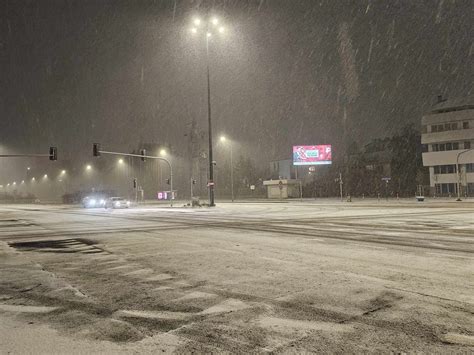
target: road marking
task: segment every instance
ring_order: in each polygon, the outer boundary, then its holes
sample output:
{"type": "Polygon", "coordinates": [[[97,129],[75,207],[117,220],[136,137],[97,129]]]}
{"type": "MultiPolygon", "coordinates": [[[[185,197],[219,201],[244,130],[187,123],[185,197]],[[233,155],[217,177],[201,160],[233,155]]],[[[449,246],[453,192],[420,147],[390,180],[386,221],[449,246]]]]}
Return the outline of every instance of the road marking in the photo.
{"type": "Polygon", "coordinates": [[[145,279],[145,281],[162,281],[169,280],[173,278],[172,275],[166,274],[159,274],[145,279]]]}
{"type": "Polygon", "coordinates": [[[441,255],[442,256],[458,258],[467,259],[471,259],[473,258],[469,256],[465,256],[450,254],[443,253],[427,252],[427,254],[429,254],[439,256],[441,255]]]}
{"type": "Polygon", "coordinates": [[[17,305],[0,304],[0,311],[16,312],[25,313],[48,313],[53,311],[59,308],[59,307],[36,306],[18,305],[17,305]]]}
{"type": "Polygon", "coordinates": [[[352,245],[356,245],[361,246],[365,248],[366,247],[377,249],[384,250],[388,249],[384,247],[370,245],[368,242],[368,244],[356,243],[351,243],[352,245]]]}
{"type": "Polygon", "coordinates": [[[152,319],[178,320],[182,320],[187,318],[193,315],[192,313],[177,312],[167,311],[151,311],[129,310],[115,311],[115,315],[119,317],[145,318],[152,319]]]}

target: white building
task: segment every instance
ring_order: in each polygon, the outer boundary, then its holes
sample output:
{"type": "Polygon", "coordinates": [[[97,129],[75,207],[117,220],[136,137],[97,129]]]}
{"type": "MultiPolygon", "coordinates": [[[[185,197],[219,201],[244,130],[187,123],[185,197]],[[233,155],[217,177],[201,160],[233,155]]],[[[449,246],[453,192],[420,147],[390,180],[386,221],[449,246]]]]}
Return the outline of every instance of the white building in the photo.
{"type": "Polygon", "coordinates": [[[429,168],[431,193],[437,196],[453,196],[457,194],[458,177],[461,181],[461,195],[466,196],[474,196],[474,149],[474,102],[474,95],[466,98],[449,100],[443,100],[439,97],[438,102],[431,111],[422,117],[422,135],[421,142],[423,146],[423,165],[429,168]],[[456,165],[459,156],[460,177],[458,176],[456,165]]]}

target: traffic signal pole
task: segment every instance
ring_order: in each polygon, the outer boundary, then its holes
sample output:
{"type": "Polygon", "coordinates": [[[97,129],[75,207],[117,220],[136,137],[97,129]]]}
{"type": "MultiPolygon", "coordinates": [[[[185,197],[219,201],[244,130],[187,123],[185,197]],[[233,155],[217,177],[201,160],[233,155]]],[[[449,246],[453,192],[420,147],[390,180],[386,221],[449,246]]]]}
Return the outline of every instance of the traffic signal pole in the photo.
{"type": "Polygon", "coordinates": [[[0,158],[6,158],[25,157],[48,157],[50,160],[55,161],[57,160],[57,148],[55,147],[50,147],[49,154],[2,154],[1,153],[0,158]]]}
{"type": "Polygon", "coordinates": [[[174,195],[173,190],[173,171],[171,162],[165,158],[156,156],[150,156],[142,154],[136,154],[124,153],[100,150],[100,146],[98,144],[94,144],[93,147],[93,155],[96,156],[100,156],[101,154],[112,155],[126,156],[133,157],[138,157],[143,159],[147,158],[148,159],[155,159],[164,161],[168,164],[170,171],[170,182],[171,196],[170,203],[172,208],[173,206],[173,199],[174,195]]]}

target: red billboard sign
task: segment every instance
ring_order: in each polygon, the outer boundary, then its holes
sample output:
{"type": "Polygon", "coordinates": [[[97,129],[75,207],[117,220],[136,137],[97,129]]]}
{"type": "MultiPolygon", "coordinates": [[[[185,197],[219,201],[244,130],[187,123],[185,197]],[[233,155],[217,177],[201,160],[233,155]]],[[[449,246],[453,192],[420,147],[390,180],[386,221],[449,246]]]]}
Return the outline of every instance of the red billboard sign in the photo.
{"type": "Polygon", "coordinates": [[[293,165],[323,165],[332,164],[332,152],[331,145],[314,145],[312,146],[293,146],[293,165]]]}

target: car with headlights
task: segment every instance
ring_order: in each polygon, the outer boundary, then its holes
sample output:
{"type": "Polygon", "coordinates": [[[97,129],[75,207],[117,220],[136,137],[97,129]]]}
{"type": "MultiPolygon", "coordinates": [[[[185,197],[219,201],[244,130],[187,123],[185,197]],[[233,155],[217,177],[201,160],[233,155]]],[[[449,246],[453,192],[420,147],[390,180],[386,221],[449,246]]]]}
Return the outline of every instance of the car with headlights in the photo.
{"type": "Polygon", "coordinates": [[[84,208],[97,208],[104,207],[105,205],[106,200],[105,197],[101,196],[87,196],[82,199],[82,204],[84,208]]]}
{"type": "Polygon", "coordinates": [[[123,208],[129,208],[130,206],[130,201],[122,197],[109,197],[105,202],[105,208],[110,208],[114,209],[123,208]]]}

